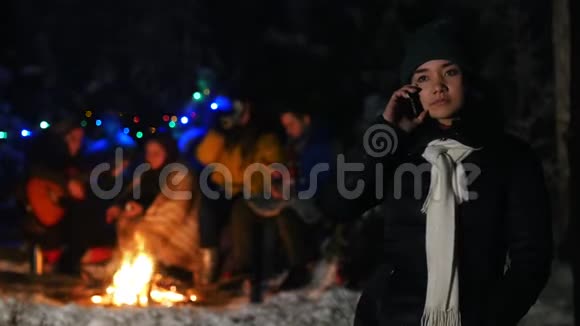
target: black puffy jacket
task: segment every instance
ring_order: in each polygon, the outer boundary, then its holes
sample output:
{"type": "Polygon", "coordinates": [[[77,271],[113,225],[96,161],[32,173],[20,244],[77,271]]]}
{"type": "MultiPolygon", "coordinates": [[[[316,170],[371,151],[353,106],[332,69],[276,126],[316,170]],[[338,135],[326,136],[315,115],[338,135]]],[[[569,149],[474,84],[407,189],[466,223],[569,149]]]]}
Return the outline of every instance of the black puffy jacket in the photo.
{"type": "Polygon", "coordinates": [[[427,283],[427,269],[425,243],[425,214],[421,213],[422,205],[428,193],[430,181],[430,166],[421,155],[429,142],[438,138],[452,138],[466,145],[481,149],[470,154],[462,163],[477,167],[479,174],[467,174],[470,180],[469,191],[477,193],[478,197],[460,205],[456,211],[456,232],[459,275],[460,308],[463,326],[485,325],[489,326],[516,325],[534,303],[546,283],[550,273],[552,256],[552,237],[549,202],[541,164],[528,145],[504,133],[483,133],[481,126],[459,122],[444,130],[434,121],[427,122],[409,134],[387,123],[383,118],[379,117],[374,125],[394,131],[388,141],[395,151],[377,159],[366,152],[370,147],[362,142],[345,158],[347,163],[364,163],[364,171],[342,173],[339,162],[337,181],[352,191],[363,180],[365,187],[361,195],[348,200],[341,193],[339,184],[326,192],[322,204],[326,214],[339,218],[355,218],[374,205],[382,203],[384,207],[384,264],[369,282],[358,304],[355,325],[419,325],[424,306],[427,283]],[[382,180],[383,199],[377,196],[377,183],[382,180]],[[412,173],[415,165],[422,173],[412,173]]]}

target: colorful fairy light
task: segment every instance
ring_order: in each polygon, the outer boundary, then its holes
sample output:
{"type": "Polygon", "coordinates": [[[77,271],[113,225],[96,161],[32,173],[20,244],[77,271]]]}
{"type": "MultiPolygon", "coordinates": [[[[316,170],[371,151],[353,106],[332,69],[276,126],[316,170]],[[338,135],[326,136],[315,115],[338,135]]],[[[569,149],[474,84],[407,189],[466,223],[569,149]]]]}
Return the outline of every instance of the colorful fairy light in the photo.
{"type": "Polygon", "coordinates": [[[46,129],[50,127],[50,124],[47,122],[46,121],[42,121],[40,124],[40,128],[42,129],[46,129]]]}

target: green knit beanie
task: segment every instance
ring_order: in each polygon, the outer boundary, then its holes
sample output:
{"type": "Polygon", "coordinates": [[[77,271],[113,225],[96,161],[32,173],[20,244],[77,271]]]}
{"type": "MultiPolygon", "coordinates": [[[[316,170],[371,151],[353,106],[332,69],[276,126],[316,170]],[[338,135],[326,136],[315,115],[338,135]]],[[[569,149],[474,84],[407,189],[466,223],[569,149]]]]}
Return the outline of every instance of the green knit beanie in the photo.
{"type": "Polygon", "coordinates": [[[400,74],[400,80],[402,84],[406,84],[410,83],[413,74],[420,65],[431,60],[448,60],[459,65],[462,69],[466,69],[466,57],[458,38],[458,29],[453,23],[448,20],[440,20],[428,24],[418,29],[407,42],[404,60],[401,65],[400,74]]]}

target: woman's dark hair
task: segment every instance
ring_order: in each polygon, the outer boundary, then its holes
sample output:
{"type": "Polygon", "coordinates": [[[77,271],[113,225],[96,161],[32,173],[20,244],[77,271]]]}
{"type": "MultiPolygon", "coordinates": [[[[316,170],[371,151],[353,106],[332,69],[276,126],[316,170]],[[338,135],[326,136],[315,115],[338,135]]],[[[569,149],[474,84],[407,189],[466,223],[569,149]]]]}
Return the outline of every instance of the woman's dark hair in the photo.
{"type": "Polygon", "coordinates": [[[166,133],[156,133],[149,137],[146,141],[146,143],[155,142],[162,146],[166,152],[166,160],[163,165],[169,164],[175,162],[179,159],[179,152],[177,143],[175,139],[170,134],[166,133]]]}
{"type": "Polygon", "coordinates": [[[303,120],[308,116],[311,114],[305,112],[296,110],[288,109],[289,110],[284,110],[279,114],[286,114],[286,113],[294,115],[297,118],[301,120],[303,120]]]}
{"type": "Polygon", "coordinates": [[[58,122],[53,126],[55,127],[51,127],[51,133],[52,133],[63,138],[69,133],[74,130],[78,128],[82,128],[81,125],[81,120],[79,119],[67,117],[58,122]]]}

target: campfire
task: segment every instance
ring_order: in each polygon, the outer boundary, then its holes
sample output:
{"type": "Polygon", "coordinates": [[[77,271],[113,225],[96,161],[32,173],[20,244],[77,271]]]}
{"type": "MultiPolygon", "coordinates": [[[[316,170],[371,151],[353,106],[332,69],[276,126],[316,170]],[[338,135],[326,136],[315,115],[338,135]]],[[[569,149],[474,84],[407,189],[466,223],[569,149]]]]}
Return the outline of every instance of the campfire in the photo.
{"type": "Polygon", "coordinates": [[[145,242],[142,236],[136,235],[135,250],[124,252],[120,266],[113,276],[112,283],[106,290],[106,294],[102,295],[95,295],[91,297],[91,303],[102,305],[123,306],[139,306],[144,307],[152,304],[159,304],[165,306],[172,306],[178,304],[198,301],[198,297],[192,293],[186,294],[178,292],[175,285],[163,286],[163,275],[155,273],[155,264],[153,258],[145,251],[145,242]]]}

